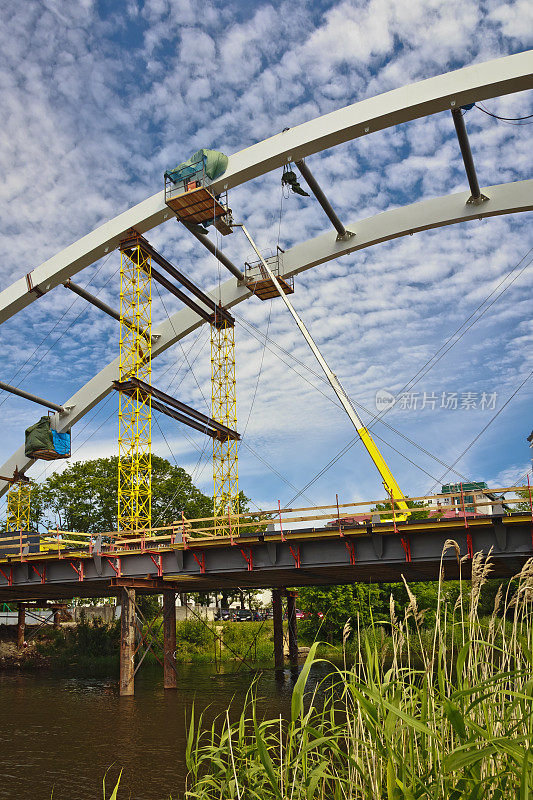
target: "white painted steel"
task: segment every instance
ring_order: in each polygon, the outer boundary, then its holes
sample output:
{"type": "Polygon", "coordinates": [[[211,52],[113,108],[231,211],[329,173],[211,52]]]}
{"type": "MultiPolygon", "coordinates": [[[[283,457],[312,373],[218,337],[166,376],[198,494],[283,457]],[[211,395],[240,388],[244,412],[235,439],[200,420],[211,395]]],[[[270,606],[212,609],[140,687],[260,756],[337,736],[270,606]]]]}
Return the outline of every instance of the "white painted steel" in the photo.
{"type": "MultiPolygon", "coordinates": [[[[514,183],[483,187],[483,191],[490,199],[480,207],[465,204],[470,195],[469,191],[416,203],[399,209],[394,209],[358,222],[351,223],[348,227],[356,232],[356,237],[344,242],[337,241],[335,231],[328,232],[286,251],[281,265],[283,277],[289,277],[343,255],[389,240],[423,230],[442,227],[450,224],[497,215],[533,210],[533,179],[514,183]]],[[[69,411],[56,417],[59,430],[67,430],[78,421],[112,390],[112,381],[118,379],[118,358],[95,376],[63,405],[69,411]]],[[[155,358],[177,341],[190,333],[205,322],[186,307],[153,329],[153,335],[161,336],[152,347],[152,357],[155,358]]],[[[230,308],[251,296],[251,291],[231,278],[221,286],[221,303],[230,308]]],[[[24,456],[24,448],[20,447],[0,468],[0,474],[11,475],[16,466],[24,472],[32,462],[24,456]]],[[[8,485],[0,481],[0,496],[7,491],[8,485]]],[[[209,294],[218,303],[218,290],[209,294]]]]}
{"type": "MultiPolygon", "coordinates": [[[[533,50],[521,53],[467,67],[413,84],[364,100],[292,128],[230,156],[227,170],[221,178],[213,182],[213,188],[218,191],[234,187],[275,169],[290,161],[300,160],[312,154],[373,132],[469,103],[533,88],[533,50]]],[[[159,192],[101,226],[31,271],[32,284],[45,293],[116,248],[127,231],[132,227],[142,234],[173,216],[164,202],[164,192],[159,192]]],[[[29,292],[24,276],[0,293],[0,324],[38,298],[34,292],[29,292]]]]}

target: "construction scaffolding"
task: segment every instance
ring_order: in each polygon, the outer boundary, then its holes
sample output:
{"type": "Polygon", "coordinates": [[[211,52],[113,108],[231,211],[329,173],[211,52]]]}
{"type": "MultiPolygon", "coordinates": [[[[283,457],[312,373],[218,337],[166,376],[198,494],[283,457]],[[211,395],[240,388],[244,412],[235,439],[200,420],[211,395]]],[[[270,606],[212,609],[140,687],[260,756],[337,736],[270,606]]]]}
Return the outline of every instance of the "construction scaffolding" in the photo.
{"type": "Polygon", "coordinates": [[[30,519],[31,484],[28,480],[11,482],[7,495],[7,516],[6,527],[7,531],[29,531],[30,519]]]}
{"type": "MultiPolygon", "coordinates": [[[[131,392],[119,392],[119,427],[118,444],[119,456],[118,479],[118,530],[135,534],[144,529],[151,529],[151,395],[137,387],[131,392]]],[[[121,246],[120,338],[119,378],[121,382],[138,379],[151,386],[151,255],[144,250],[138,240],[132,244],[131,240],[121,246]]]]}
{"type": "MultiPolygon", "coordinates": [[[[212,418],[235,432],[237,428],[236,393],[235,350],[234,326],[225,321],[220,327],[211,326],[211,366],[212,388],[212,418]]],[[[238,475],[238,441],[227,437],[213,438],[213,468],[215,535],[227,535],[238,530],[239,498],[238,475]]]]}

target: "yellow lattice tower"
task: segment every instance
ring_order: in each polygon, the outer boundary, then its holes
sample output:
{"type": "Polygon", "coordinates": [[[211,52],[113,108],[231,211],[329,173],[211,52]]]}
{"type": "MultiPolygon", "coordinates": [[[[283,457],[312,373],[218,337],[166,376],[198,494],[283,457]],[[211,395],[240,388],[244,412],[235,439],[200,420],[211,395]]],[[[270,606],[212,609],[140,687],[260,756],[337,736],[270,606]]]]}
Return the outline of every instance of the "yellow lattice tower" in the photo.
{"type": "MultiPolygon", "coordinates": [[[[212,418],[233,430],[237,430],[236,396],[235,349],[234,328],[224,321],[223,327],[218,328],[213,325],[211,331],[212,418]]],[[[237,440],[213,440],[213,467],[215,534],[221,535],[228,534],[230,523],[236,533],[238,527],[238,519],[229,519],[239,513],[238,460],[237,440]]]]}
{"type": "Polygon", "coordinates": [[[10,485],[7,496],[7,531],[28,531],[30,522],[30,509],[31,483],[24,481],[16,481],[10,485]]]}
{"type": "MultiPolygon", "coordinates": [[[[118,481],[118,530],[135,533],[151,527],[151,397],[137,388],[130,393],[120,392],[119,403],[119,435],[118,440],[119,458],[118,481]]],[[[138,243],[121,249],[120,346],[119,380],[124,382],[134,377],[151,384],[151,258],[138,243]]]]}

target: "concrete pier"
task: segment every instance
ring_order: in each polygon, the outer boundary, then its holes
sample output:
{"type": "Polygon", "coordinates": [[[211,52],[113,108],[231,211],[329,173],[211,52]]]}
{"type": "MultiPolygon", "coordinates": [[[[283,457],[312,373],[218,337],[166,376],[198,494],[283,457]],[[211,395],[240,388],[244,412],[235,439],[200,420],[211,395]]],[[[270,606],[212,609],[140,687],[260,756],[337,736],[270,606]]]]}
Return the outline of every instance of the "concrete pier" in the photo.
{"type": "Polygon", "coordinates": [[[121,603],[121,629],[120,652],[120,667],[119,692],[121,696],[134,695],[134,673],[135,669],[134,664],[135,640],[135,589],[123,587],[120,595],[121,603]]]}
{"type": "Polygon", "coordinates": [[[278,589],[272,589],[273,616],[274,638],[274,659],[275,669],[280,670],[284,668],[284,654],[283,631],[282,595],[282,590],[278,589]]]}
{"type": "Polygon", "coordinates": [[[164,650],[164,689],[177,689],[177,678],[175,654],[176,648],[176,595],[174,591],[166,589],[163,593],[163,628],[164,650]]]}
{"type": "Polygon", "coordinates": [[[287,609],[288,629],[289,651],[289,658],[291,669],[297,669],[298,665],[298,644],[297,629],[296,606],[296,593],[292,591],[287,591],[287,609]]]}
{"type": "Polygon", "coordinates": [[[17,647],[20,651],[24,646],[25,636],[25,603],[19,603],[18,606],[17,636],[17,647]]]}

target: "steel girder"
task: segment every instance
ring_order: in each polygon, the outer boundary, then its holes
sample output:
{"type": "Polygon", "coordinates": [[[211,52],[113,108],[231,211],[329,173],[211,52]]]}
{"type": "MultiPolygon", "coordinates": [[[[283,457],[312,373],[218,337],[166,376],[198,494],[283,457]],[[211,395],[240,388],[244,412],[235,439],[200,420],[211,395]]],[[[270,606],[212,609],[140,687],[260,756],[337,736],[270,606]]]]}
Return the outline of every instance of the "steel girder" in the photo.
{"type": "Polygon", "coordinates": [[[205,591],[215,589],[250,588],[367,582],[400,581],[403,574],[407,580],[438,580],[442,557],[445,579],[459,578],[459,565],[454,547],[450,545],[443,555],[446,540],[456,541],[460,551],[462,576],[468,577],[473,553],[490,554],[492,577],[513,577],[533,554],[530,516],[516,517],[477,520],[466,529],[462,520],[418,523],[412,531],[409,525],[399,526],[398,534],[381,532],[385,526],[374,526],[371,533],[345,529],[342,537],[330,529],[307,533],[286,531],[283,542],[279,534],[266,537],[266,541],[245,537],[236,538],[233,547],[227,539],[219,542],[190,541],[188,549],[177,547],[160,551],[112,553],[83,557],[63,551],[62,558],[43,558],[22,562],[13,558],[10,564],[3,563],[0,578],[0,600],[84,596],[102,596],[116,593],[117,581],[151,582],[150,591],[161,592],[166,578],[177,591],[205,591]]]}
{"type": "MultiPolygon", "coordinates": [[[[412,120],[443,111],[456,109],[466,104],[533,88],[533,50],[521,53],[470,66],[387,92],[351,105],[289,129],[230,156],[227,171],[211,185],[216,192],[231,188],[258,177],[291,161],[296,161],[347,141],[412,120]]],[[[49,259],[0,293],[0,324],[41,296],[119,246],[120,241],[131,228],[142,234],[174,216],[164,201],[164,192],[159,192],[106,223],[49,259]]]]}
{"type": "MultiPolygon", "coordinates": [[[[361,221],[347,224],[349,228],[357,235],[346,241],[338,241],[334,230],[286,250],[281,267],[281,277],[289,277],[328,261],[373,245],[420,231],[492,216],[533,210],[533,179],[506,184],[484,187],[483,191],[490,199],[481,206],[468,205],[467,201],[470,195],[468,191],[420,202],[385,212],[361,221]]],[[[118,358],[105,367],[68,400],[63,403],[66,412],[56,416],[57,430],[68,430],[108,394],[113,390],[113,381],[118,380],[118,358]]],[[[152,358],[156,358],[169,347],[202,325],[205,321],[188,308],[184,308],[153,329],[152,358]]],[[[250,289],[231,278],[221,286],[220,299],[223,307],[232,307],[251,296],[250,289]]],[[[24,455],[24,447],[20,447],[0,468],[0,474],[11,475],[16,467],[23,473],[33,462],[24,455]]],[[[8,485],[0,480],[0,497],[7,491],[8,485]]],[[[208,294],[217,302],[219,295],[218,290],[208,294]]]]}

